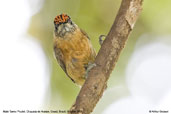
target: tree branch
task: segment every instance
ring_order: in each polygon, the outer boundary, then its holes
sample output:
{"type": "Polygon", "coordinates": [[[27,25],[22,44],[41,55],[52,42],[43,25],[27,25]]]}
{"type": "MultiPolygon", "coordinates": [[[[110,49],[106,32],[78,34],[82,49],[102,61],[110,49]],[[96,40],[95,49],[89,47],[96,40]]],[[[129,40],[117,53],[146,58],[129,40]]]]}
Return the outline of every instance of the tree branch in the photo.
{"type": "Polygon", "coordinates": [[[142,1],[144,0],[122,0],[122,2],[119,10],[113,25],[112,25],[111,29],[102,45],[102,46],[96,58],[95,62],[96,66],[92,68],[88,75],[88,77],[80,91],[79,95],[78,95],[75,103],[71,108],[71,110],[70,110],[72,114],[90,114],[93,110],[97,103],[101,97],[106,87],[106,84],[109,77],[118,59],[121,52],[124,47],[129,35],[132,30],[137,19],[142,9],[142,1]]]}

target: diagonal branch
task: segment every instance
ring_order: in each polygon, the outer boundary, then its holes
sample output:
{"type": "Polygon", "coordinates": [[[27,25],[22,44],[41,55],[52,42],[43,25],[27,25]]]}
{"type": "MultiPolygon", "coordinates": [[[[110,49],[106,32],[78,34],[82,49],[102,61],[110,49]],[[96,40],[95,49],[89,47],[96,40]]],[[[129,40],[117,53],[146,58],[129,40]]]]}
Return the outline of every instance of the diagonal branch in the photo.
{"type": "Polygon", "coordinates": [[[70,110],[72,114],[90,114],[93,110],[97,103],[101,97],[106,87],[106,84],[109,77],[118,59],[121,52],[124,47],[129,35],[132,30],[137,19],[142,9],[142,1],[144,0],[122,0],[122,2],[119,10],[113,25],[112,25],[111,29],[102,45],[102,46],[96,58],[95,62],[96,66],[90,71],[88,75],[89,75],[85,83],[81,89],[79,95],[78,95],[75,103],[71,108],[71,110],[70,110]]]}

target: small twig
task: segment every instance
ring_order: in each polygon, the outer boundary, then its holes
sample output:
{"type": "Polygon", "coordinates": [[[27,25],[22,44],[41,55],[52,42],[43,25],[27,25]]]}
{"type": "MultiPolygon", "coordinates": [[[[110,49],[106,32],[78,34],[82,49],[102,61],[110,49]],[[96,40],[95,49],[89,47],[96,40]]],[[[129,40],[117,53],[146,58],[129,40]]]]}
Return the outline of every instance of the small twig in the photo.
{"type": "Polygon", "coordinates": [[[88,77],[85,83],[81,89],[79,95],[78,95],[75,103],[71,108],[72,114],[90,114],[93,110],[103,93],[106,86],[107,81],[118,59],[122,49],[123,49],[130,33],[131,32],[138,17],[142,9],[142,1],[144,0],[122,0],[122,2],[119,10],[113,25],[112,25],[111,29],[103,43],[101,48],[96,58],[95,62],[96,66],[92,68],[88,75],[88,77]]]}

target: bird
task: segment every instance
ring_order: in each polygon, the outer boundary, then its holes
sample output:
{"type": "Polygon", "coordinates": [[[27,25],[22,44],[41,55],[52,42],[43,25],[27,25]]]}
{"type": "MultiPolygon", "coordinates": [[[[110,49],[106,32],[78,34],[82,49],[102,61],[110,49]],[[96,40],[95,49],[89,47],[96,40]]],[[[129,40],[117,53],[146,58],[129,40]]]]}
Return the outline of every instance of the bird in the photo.
{"type": "Polygon", "coordinates": [[[75,83],[80,86],[82,86],[87,78],[87,75],[91,68],[95,66],[94,62],[96,57],[96,52],[92,45],[92,44],[89,37],[86,32],[79,28],[77,24],[75,24],[67,14],[62,13],[62,14],[56,16],[54,20],[54,26],[53,39],[53,43],[54,53],[57,61],[60,66],[69,78],[75,83]]]}

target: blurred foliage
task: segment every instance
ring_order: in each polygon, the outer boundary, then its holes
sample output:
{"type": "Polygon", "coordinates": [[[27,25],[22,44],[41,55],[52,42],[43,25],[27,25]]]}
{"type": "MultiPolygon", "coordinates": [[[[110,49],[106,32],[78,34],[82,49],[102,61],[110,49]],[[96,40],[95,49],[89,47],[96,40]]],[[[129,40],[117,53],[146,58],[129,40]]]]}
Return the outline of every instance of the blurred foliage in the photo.
{"type": "MultiPolygon", "coordinates": [[[[54,26],[53,23],[54,17],[59,14],[64,13],[68,14],[77,25],[81,28],[86,31],[91,39],[93,45],[97,52],[100,48],[100,45],[98,43],[98,39],[99,35],[103,34],[107,34],[111,27],[115,18],[117,12],[119,8],[121,0],[45,0],[44,5],[40,11],[40,12],[33,16],[30,25],[28,32],[33,36],[41,42],[43,50],[45,51],[51,65],[51,77],[48,77],[51,79],[50,92],[50,97],[49,104],[47,107],[55,109],[69,109],[74,102],[77,95],[80,89],[74,84],[72,82],[65,74],[59,66],[56,61],[53,55],[53,41],[52,43],[54,26]]],[[[144,0],[143,10],[139,19],[136,24],[124,50],[123,51],[108,83],[108,88],[122,84],[127,88],[125,84],[125,78],[124,76],[126,67],[132,52],[133,52],[136,41],[139,37],[141,35],[145,33],[160,34],[166,34],[171,33],[171,22],[170,24],[171,16],[170,14],[171,10],[171,6],[170,8],[171,0],[144,0]]],[[[100,114],[105,107],[106,106],[101,106],[101,108],[97,108],[101,111],[96,111],[96,113],[100,114]]]]}

